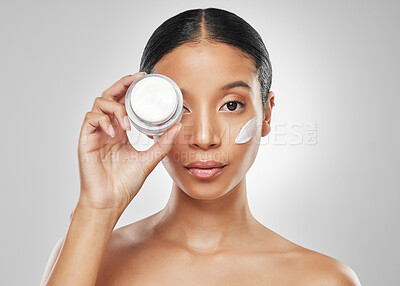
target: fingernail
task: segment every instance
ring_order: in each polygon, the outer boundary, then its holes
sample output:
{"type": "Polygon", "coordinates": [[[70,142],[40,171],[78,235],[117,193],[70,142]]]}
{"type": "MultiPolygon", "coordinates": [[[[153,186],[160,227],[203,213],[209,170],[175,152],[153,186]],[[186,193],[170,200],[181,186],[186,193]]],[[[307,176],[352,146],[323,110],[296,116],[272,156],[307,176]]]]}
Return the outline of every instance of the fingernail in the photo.
{"type": "Polygon", "coordinates": [[[109,125],[108,130],[109,128],[109,132],[111,136],[111,137],[115,137],[115,133],[114,129],[112,125],[109,125]]]}
{"type": "Polygon", "coordinates": [[[129,131],[131,130],[131,126],[129,121],[128,116],[125,116],[123,119],[125,126],[126,130],[130,130],[129,131]]]}

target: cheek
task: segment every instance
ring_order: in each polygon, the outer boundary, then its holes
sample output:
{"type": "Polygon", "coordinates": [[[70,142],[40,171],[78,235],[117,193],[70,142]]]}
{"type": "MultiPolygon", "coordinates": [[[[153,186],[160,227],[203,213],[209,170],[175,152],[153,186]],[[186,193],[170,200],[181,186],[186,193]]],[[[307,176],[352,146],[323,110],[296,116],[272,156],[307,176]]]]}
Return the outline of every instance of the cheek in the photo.
{"type": "Polygon", "coordinates": [[[258,146],[253,140],[245,144],[237,144],[231,145],[231,147],[229,153],[229,160],[233,166],[234,164],[235,166],[236,172],[240,173],[241,174],[246,173],[253,163],[256,157],[258,150],[258,146]]]}
{"type": "Polygon", "coordinates": [[[171,149],[162,161],[163,164],[167,171],[172,175],[176,175],[177,172],[185,170],[183,166],[184,164],[192,161],[196,161],[196,158],[194,158],[195,152],[189,152],[182,139],[178,137],[175,142],[172,148],[171,149]]]}
{"type": "Polygon", "coordinates": [[[232,163],[236,165],[236,171],[239,176],[243,176],[250,168],[254,162],[258,152],[260,139],[261,125],[257,125],[257,117],[252,117],[243,127],[238,130],[236,128],[236,132],[231,140],[234,140],[233,144],[230,144],[230,150],[229,155],[232,163]]]}
{"type": "Polygon", "coordinates": [[[241,129],[239,133],[236,137],[234,142],[236,143],[234,144],[243,144],[251,140],[253,137],[256,131],[257,127],[257,117],[254,117],[248,121],[241,129]]]}

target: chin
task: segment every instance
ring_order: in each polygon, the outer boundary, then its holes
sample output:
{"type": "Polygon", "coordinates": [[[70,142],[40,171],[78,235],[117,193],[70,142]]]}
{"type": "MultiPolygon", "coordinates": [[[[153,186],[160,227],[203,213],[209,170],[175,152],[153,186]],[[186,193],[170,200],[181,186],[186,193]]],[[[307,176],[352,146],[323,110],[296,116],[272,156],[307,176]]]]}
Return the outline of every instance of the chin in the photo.
{"type": "Polygon", "coordinates": [[[228,190],[223,188],[219,188],[216,186],[204,186],[206,185],[200,186],[194,186],[192,185],[188,188],[181,188],[181,191],[185,192],[187,195],[194,199],[201,200],[206,200],[208,201],[215,200],[225,195],[228,191],[228,190]]]}

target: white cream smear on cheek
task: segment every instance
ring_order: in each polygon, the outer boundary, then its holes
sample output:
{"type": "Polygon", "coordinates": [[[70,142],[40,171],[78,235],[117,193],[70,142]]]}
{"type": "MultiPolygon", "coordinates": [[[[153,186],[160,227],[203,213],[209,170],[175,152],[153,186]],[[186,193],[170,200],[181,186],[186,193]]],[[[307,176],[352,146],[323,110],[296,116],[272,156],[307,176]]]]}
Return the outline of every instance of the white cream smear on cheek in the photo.
{"type": "Polygon", "coordinates": [[[235,141],[236,144],[242,144],[247,142],[250,140],[251,140],[255,133],[257,128],[257,117],[253,117],[255,118],[250,119],[242,128],[236,138],[235,141]]]}

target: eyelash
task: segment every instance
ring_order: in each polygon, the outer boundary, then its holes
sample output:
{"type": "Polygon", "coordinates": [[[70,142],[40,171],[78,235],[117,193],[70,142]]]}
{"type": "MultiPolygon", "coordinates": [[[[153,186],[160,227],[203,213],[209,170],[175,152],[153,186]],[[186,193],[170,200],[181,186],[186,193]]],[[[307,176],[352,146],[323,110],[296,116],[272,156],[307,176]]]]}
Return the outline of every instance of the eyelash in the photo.
{"type": "MultiPolygon", "coordinates": [[[[226,104],[225,102],[223,106],[225,106],[227,103],[234,102],[239,104],[241,108],[244,108],[245,104],[246,106],[245,102],[244,102],[237,100],[229,100],[231,101],[227,101],[226,104]]],[[[227,110],[230,112],[238,112],[238,109],[237,109],[233,111],[227,110]]],[[[183,108],[187,109],[185,106],[183,108]]]]}
{"type": "MultiPolygon", "coordinates": [[[[223,106],[225,106],[227,103],[234,102],[240,105],[242,109],[245,105],[245,103],[241,101],[237,100],[229,100],[231,101],[227,101],[223,106]]],[[[232,111],[230,110],[227,111],[231,112],[238,112],[239,109],[236,109],[232,111]]]]}

